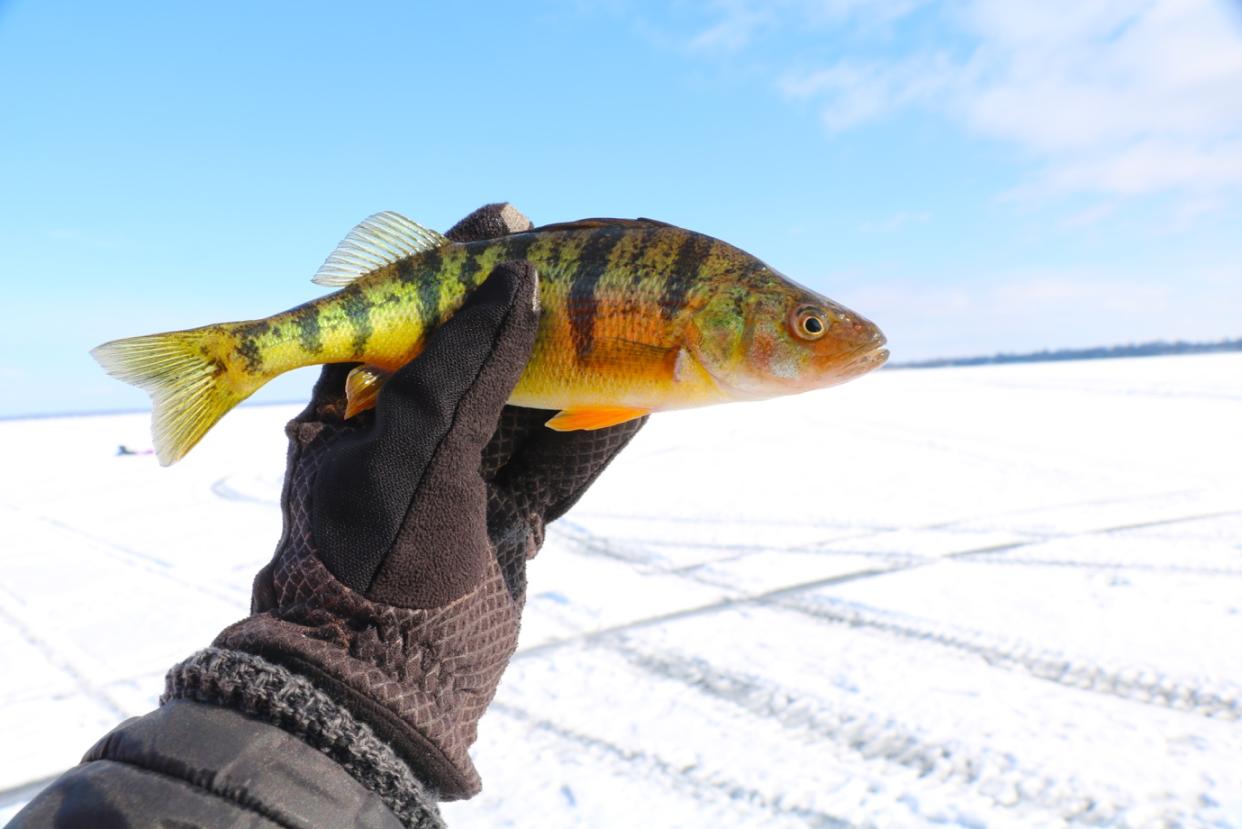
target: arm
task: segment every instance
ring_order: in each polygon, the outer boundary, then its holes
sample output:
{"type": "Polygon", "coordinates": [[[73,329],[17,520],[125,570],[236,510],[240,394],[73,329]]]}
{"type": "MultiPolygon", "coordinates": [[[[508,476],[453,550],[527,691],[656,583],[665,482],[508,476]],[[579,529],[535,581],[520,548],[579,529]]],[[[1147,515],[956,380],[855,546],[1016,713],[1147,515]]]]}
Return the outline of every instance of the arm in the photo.
{"type": "MultiPolygon", "coordinates": [[[[256,578],[251,616],[225,629],[212,645],[170,670],[161,709],[121,725],[16,817],[12,826],[102,826],[102,816],[115,816],[118,825],[148,825],[163,817],[197,826],[441,826],[435,802],[472,796],[481,786],[467,750],[515,645],[526,585],[526,563],[542,546],[544,525],[566,511],[637,431],[641,420],[597,432],[556,432],[542,427],[549,414],[503,405],[526,364],[537,326],[536,273],[526,262],[500,265],[457,314],[432,336],[423,354],[389,379],[375,410],[344,421],[343,383],[350,366],[325,367],[308,408],[289,424],[290,450],[283,497],[284,531],[273,560],[256,578]]],[[[449,233],[454,238],[475,238],[529,226],[511,207],[493,206],[474,213],[449,233]]]]}

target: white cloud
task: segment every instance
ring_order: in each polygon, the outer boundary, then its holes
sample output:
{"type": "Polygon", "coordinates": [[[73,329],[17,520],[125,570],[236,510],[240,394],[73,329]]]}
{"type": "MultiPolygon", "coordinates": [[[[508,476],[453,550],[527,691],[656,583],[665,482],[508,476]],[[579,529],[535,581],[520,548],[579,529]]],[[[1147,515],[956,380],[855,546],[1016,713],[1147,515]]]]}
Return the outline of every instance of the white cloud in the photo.
{"type": "Polygon", "coordinates": [[[778,81],[779,88],[789,97],[826,99],[829,103],[821,109],[822,124],[831,132],[840,132],[860,125],[909,104],[925,101],[945,91],[950,81],[951,58],[945,54],[926,54],[898,63],[864,62],[841,62],[830,67],[806,73],[788,73],[778,81]]]}
{"type": "Polygon", "coordinates": [[[974,3],[972,22],[982,44],[964,67],[965,81],[955,101],[965,122],[979,133],[1011,142],[1030,152],[1043,166],[1028,190],[1055,193],[1102,193],[1129,196],[1184,190],[1202,193],[1242,186],[1242,32],[1227,8],[1211,0],[1161,0],[1137,5],[1105,1],[1070,5],[974,3]]]}
{"type": "Polygon", "coordinates": [[[694,50],[706,50],[715,49],[736,50],[748,44],[757,31],[773,21],[772,9],[765,9],[741,0],[718,0],[713,4],[717,7],[718,21],[692,37],[689,43],[690,48],[694,50]]]}
{"type": "Polygon", "coordinates": [[[717,20],[690,38],[689,45],[694,50],[712,49],[734,51],[750,44],[760,32],[778,27],[791,20],[813,26],[833,26],[849,23],[867,30],[881,29],[926,4],[929,0],[887,0],[881,4],[866,0],[709,0],[705,3],[717,20]]]}
{"type": "Polygon", "coordinates": [[[1200,194],[1230,190],[1242,186],[1242,139],[1219,141],[1207,145],[1165,137],[1135,139],[1109,151],[1102,147],[1090,153],[1060,155],[1051,159],[1039,178],[1017,193],[1027,194],[1091,192],[1133,196],[1181,190],[1200,194]]]}
{"type": "MultiPolygon", "coordinates": [[[[940,112],[976,135],[1005,142],[1022,150],[1032,165],[1031,176],[1014,193],[1023,196],[1086,194],[1129,197],[1160,193],[1182,194],[1201,202],[1205,195],[1242,189],[1242,17],[1222,0],[1068,0],[1035,3],[969,0],[962,4],[936,7],[940,43],[914,43],[901,53],[882,60],[847,55],[818,68],[782,76],[777,85],[786,95],[817,100],[829,131],[848,130],[914,106],[940,112]],[[962,37],[969,45],[950,54],[942,42],[962,37]]],[[[866,7],[850,3],[852,15],[867,14],[866,7]]]]}

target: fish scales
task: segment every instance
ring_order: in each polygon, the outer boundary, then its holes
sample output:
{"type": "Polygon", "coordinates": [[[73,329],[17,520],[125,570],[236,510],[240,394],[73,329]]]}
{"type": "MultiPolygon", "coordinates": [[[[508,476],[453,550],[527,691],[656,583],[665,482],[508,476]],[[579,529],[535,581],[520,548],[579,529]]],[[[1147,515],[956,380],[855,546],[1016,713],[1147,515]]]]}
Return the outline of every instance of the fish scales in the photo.
{"type": "MultiPolygon", "coordinates": [[[[544,283],[541,292],[545,307],[533,361],[545,367],[542,373],[525,376],[515,391],[515,399],[536,402],[571,380],[579,384],[587,401],[602,402],[605,398],[630,403],[656,392],[668,360],[669,337],[655,312],[664,280],[653,271],[637,285],[619,263],[631,263],[647,231],[612,226],[593,230],[589,234],[565,233],[555,235],[543,249],[532,247],[526,256],[539,270],[544,283]],[[617,397],[617,377],[622,376],[628,392],[617,397]],[[572,361],[563,358],[573,354],[572,361]]],[[[674,240],[665,240],[669,248],[674,240]]]]}
{"type": "Polygon", "coordinates": [[[873,324],[826,298],[795,285],[751,255],[718,239],[650,220],[591,220],[550,226],[491,240],[454,243],[393,214],[378,214],[355,229],[321,271],[337,291],[264,319],[113,341],[92,352],[112,374],[149,390],[155,403],[155,436],[161,462],[170,463],[183,455],[218,418],[273,376],[301,366],[338,362],[362,363],[365,383],[347,384],[352,412],[371,405],[384,377],[419,354],[430,331],[453,315],[469,295],[502,261],[524,259],[537,268],[541,314],[531,357],[509,400],[512,404],[560,411],[548,422],[551,428],[597,428],[654,411],[784,394],[841,382],[884,362],[883,337],[873,324]],[[814,327],[798,328],[813,317],[814,327]]]}

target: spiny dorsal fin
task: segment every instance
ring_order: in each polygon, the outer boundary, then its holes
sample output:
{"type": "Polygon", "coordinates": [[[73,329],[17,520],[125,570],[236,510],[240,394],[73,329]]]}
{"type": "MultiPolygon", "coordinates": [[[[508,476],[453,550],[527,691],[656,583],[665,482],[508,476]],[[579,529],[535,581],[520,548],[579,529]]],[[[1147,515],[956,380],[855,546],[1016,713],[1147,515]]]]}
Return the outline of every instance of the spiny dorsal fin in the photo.
{"type": "Polygon", "coordinates": [[[644,227],[675,227],[668,223],[645,218],[632,219],[612,218],[588,218],[569,222],[557,223],[541,226],[533,229],[537,232],[593,229],[608,226],[629,227],[633,228],[644,227]]]}
{"type": "Polygon", "coordinates": [[[326,260],[311,281],[326,286],[343,286],[408,256],[446,244],[450,241],[438,232],[425,228],[395,212],[385,211],[370,216],[355,227],[326,260]]]}

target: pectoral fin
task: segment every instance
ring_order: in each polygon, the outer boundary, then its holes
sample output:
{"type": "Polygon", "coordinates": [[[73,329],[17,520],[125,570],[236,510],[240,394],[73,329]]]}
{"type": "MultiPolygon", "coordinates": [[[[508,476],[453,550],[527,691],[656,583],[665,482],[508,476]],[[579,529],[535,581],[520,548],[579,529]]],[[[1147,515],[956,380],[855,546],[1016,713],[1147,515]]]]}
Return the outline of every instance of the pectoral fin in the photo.
{"type": "Polygon", "coordinates": [[[375,406],[379,392],[386,380],[391,376],[390,372],[372,365],[360,365],[351,370],[346,379],[345,388],[347,401],[345,417],[349,418],[375,406]]]}
{"type": "Polygon", "coordinates": [[[565,409],[546,422],[547,427],[557,431],[596,430],[622,423],[650,414],[650,409],[626,407],[585,407],[565,409]]]}

